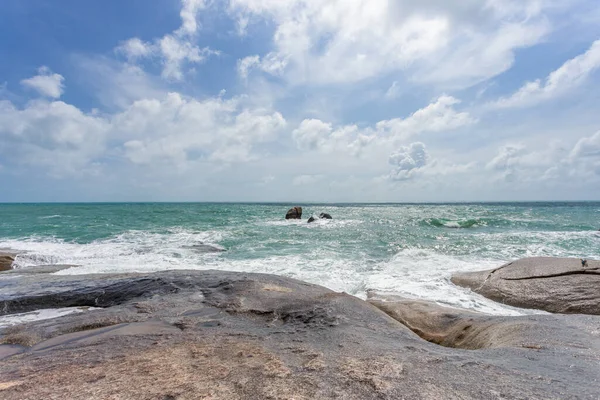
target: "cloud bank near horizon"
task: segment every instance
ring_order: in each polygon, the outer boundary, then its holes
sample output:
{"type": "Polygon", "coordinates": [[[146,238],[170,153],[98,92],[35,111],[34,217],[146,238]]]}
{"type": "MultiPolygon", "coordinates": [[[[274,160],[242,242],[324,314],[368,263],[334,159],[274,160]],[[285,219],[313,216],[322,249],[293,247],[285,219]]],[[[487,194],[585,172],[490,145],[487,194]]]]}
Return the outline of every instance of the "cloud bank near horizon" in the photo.
{"type": "MultiPolygon", "coordinates": [[[[104,51],[81,51],[81,44],[94,38],[84,30],[78,44],[68,42],[42,63],[24,56],[2,73],[19,79],[1,79],[0,91],[0,184],[11,189],[0,194],[0,201],[86,200],[373,201],[419,201],[585,199],[600,199],[600,116],[597,112],[600,57],[600,12],[592,13],[593,1],[467,1],[456,4],[435,0],[417,4],[408,0],[332,2],[325,5],[314,0],[275,1],[233,0],[223,3],[183,0],[170,23],[158,23],[145,33],[146,20],[129,21],[138,34],[108,40],[104,51]],[[578,32],[577,40],[570,41],[568,32],[578,32]]],[[[12,51],[4,41],[0,47],[12,51]]]]}

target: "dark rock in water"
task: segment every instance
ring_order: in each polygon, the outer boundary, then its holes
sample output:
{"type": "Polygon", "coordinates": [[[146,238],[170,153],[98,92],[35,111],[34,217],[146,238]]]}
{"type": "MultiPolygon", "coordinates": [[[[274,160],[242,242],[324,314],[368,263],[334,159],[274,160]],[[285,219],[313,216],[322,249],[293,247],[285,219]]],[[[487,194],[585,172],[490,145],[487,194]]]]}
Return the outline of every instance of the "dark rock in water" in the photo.
{"type": "Polygon", "coordinates": [[[319,216],[319,218],[324,219],[332,219],[332,216],[330,214],[326,213],[321,213],[319,216]]]}
{"type": "Polygon", "coordinates": [[[288,210],[288,211],[285,218],[288,219],[301,219],[302,213],[302,207],[300,207],[296,206],[288,210]]]}
{"type": "Polygon", "coordinates": [[[0,271],[6,271],[12,269],[12,265],[15,260],[16,254],[17,253],[7,252],[3,252],[5,251],[1,252],[0,253],[0,271]]]}
{"type": "Polygon", "coordinates": [[[578,313],[600,315],[600,261],[587,260],[584,265],[580,259],[541,257],[537,258],[526,258],[509,263],[493,270],[477,272],[455,274],[451,279],[454,284],[465,287],[493,300],[506,304],[518,307],[538,309],[556,313],[578,313]]]}
{"type": "Polygon", "coordinates": [[[308,220],[307,222],[310,223],[315,221],[315,219],[312,215],[308,220]]]}
{"type": "Polygon", "coordinates": [[[271,275],[198,270],[192,271],[170,271],[148,274],[94,275],[81,276],[41,274],[18,276],[0,275],[0,314],[29,311],[39,308],[73,306],[92,306],[108,308],[27,323],[0,330],[1,355],[0,396],[3,400],[49,398],[82,399],[109,398],[188,399],[205,398],[224,399],[339,399],[542,398],[547,399],[596,398],[600,339],[594,332],[599,327],[600,317],[579,315],[543,315],[519,317],[495,317],[419,304],[375,303],[380,309],[355,297],[296,280],[271,275]],[[488,349],[468,352],[466,348],[488,349]]]}
{"type": "Polygon", "coordinates": [[[191,249],[199,253],[209,253],[222,252],[226,251],[226,249],[212,245],[204,244],[194,244],[196,245],[185,246],[185,248],[191,249]]]}

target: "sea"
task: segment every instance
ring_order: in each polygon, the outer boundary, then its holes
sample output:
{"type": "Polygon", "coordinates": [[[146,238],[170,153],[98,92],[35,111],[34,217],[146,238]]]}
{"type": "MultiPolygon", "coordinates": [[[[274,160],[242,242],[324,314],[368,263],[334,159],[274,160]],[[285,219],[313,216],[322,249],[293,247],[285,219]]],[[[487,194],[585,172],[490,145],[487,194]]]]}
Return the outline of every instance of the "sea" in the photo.
{"type": "Polygon", "coordinates": [[[432,300],[444,305],[460,307],[498,315],[520,315],[540,312],[502,305],[450,283],[452,273],[490,269],[519,258],[545,256],[600,259],[600,202],[550,203],[532,203],[375,204],[142,203],[0,204],[0,248],[20,251],[13,266],[18,269],[47,264],[71,264],[76,266],[57,272],[64,275],[209,269],[276,274],[317,284],[363,298],[371,291],[417,299],[432,300]],[[303,206],[302,220],[286,220],[285,215],[290,206],[303,206]],[[307,224],[307,218],[328,212],[334,219],[319,219],[307,224]]]}

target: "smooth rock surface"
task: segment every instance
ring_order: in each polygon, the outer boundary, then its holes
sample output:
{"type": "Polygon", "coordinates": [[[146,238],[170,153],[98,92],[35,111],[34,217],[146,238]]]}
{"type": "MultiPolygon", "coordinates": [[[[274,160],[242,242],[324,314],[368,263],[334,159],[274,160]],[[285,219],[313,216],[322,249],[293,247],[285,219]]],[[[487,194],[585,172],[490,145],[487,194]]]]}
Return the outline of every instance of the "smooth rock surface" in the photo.
{"type": "Polygon", "coordinates": [[[0,251],[0,271],[6,271],[12,269],[12,265],[15,260],[16,254],[17,253],[10,252],[0,251]]]}
{"type": "Polygon", "coordinates": [[[454,284],[465,287],[493,300],[516,307],[539,309],[555,313],[579,313],[600,315],[600,261],[588,260],[586,266],[582,266],[581,259],[564,258],[538,257],[540,258],[526,258],[509,263],[493,270],[477,272],[456,274],[450,279],[454,284]]]}
{"type": "Polygon", "coordinates": [[[478,351],[441,346],[422,339],[405,326],[408,322],[422,331],[453,332],[475,316],[408,305],[411,315],[400,323],[398,308],[384,311],[355,297],[292,279],[269,275],[194,270],[138,274],[70,276],[43,274],[14,275],[0,274],[0,313],[22,312],[39,308],[94,305],[108,308],[10,327],[0,332],[0,370],[0,399],[20,399],[301,399],[594,399],[598,397],[600,317],[580,315],[550,315],[527,317],[497,317],[531,326],[502,344],[495,339],[478,351]]]}
{"type": "Polygon", "coordinates": [[[287,219],[301,219],[302,215],[302,207],[295,206],[288,210],[285,217],[287,219]]]}

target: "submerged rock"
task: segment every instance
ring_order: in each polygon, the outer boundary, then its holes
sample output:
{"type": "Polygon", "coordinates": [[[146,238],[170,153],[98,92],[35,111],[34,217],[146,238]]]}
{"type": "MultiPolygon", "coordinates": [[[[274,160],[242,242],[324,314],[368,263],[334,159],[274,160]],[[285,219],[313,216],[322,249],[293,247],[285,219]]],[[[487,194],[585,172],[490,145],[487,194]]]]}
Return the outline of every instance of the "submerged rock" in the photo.
{"type": "Polygon", "coordinates": [[[34,274],[17,277],[0,274],[0,314],[30,311],[43,307],[92,306],[107,308],[14,326],[0,331],[2,373],[0,377],[0,397],[5,400],[48,398],[89,399],[111,398],[242,399],[254,398],[335,399],[541,398],[552,399],[597,397],[599,338],[591,333],[598,326],[600,317],[573,315],[544,315],[520,317],[493,317],[408,303],[400,306],[389,302],[375,306],[349,295],[292,279],[263,274],[182,270],[143,274],[65,276],[46,274],[34,274]],[[490,350],[467,351],[463,348],[494,348],[490,350]]]}
{"type": "Polygon", "coordinates": [[[17,254],[16,253],[1,251],[0,254],[0,271],[6,271],[12,269],[12,265],[15,260],[15,258],[17,254]]]}
{"type": "MultiPolygon", "coordinates": [[[[321,213],[318,218],[321,219],[332,219],[331,215],[326,213],[321,213]]],[[[310,223],[316,221],[316,218],[313,216],[312,216],[308,219],[308,223],[310,223]]]]}
{"type": "Polygon", "coordinates": [[[201,243],[199,244],[192,245],[188,246],[185,246],[185,248],[191,249],[199,253],[208,253],[223,252],[227,250],[223,248],[214,245],[210,245],[201,243]]]}
{"type": "Polygon", "coordinates": [[[302,207],[300,207],[296,206],[288,210],[285,217],[287,219],[301,219],[302,213],[302,207]]]}
{"type": "Polygon", "coordinates": [[[538,309],[556,313],[578,313],[600,315],[600,261],[586,260],[584,264],[581,259],[565,258],[538,257],[521,259],[504,265],[496,269],[487,271],[454,274],[451,279],[454,284],[468,288],[486,297],[499,302],[517,307],[538,309]]]}

